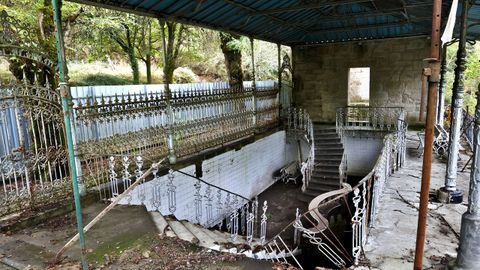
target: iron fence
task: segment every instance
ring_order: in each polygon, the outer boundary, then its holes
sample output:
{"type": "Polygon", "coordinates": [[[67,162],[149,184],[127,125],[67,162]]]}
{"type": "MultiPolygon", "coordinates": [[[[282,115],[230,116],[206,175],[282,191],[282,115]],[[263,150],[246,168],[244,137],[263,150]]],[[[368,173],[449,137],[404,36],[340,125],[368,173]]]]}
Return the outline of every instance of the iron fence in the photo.
{"type": "Polygon", "coordinates": [[[0,152],[0,217],[14,212],[18,213],[28,209],[35,209],[44,205],[55,203],[59,198],[64,197],[70,192],[68,181],[69,172],[67,154],[65,149],[63,116],[59,101],[59,94],[52,90],[50,85],[42,86],[37,83],[35,77],[35,84],[30,84],[26,80],[22,83],[13,83],[0,86],[0,137],[1,141],[0,152]]]}
{"type": "Polygon", "coordinates": [[[277,125],[279,116],[278,87],[273,81],[259,81],[254,89],[251,82],[244,82],[244,90],[232,89],[225,83],[207,83],[171,85],[172,96],[171,103],[173,112],[171,119],[168,115],[165,94],[163,85],[129,86],[101,87],[84,87],[72,89],[74,106],[74,120],[76,133],[80,175],[87,187],[98,186],[107,181],[108,160],[110,155],[127,154],[141,155],[146,160],[155,160],[168,154],[167,139],[167,129],[173,132],[173,143],[177,157],[186,157],[210,148],[244,138],[277,125]]]}

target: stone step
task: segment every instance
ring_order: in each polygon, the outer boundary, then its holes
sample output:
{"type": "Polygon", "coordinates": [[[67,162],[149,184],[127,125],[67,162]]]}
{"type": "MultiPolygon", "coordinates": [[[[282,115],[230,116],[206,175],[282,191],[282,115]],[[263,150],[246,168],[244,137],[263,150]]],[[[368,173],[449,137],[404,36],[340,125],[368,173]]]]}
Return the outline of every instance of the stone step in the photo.
{"type": "Polygon", "coordinates": [[[229,239],[228,239],[222,235],[215,233],[216,230],[210,230],[206,229],[204,232],[212,238],[216,243],[221,244],[228,243],[229,241],[229,239]]]}
{"type": "Polygon", "coordinates": [[[339,167],[337,166],[315,166],[314,171],[312,172],[317,173],[325,173],[333,175],[338,175],[339,173],[339,167]]]}
{"type": "Polygon", "coordinates": [[[330,143],[341,143],[341,141],[340,137],[336,136],[319,136],[314,138],[316,144],[317,143],[323,143],[321,142],[330,143]]]}
{"type": "Polygon", "coordinates": [[[324,158],[339,157],[340,161],[343,154],[343,150],[337,151],[338,150],[335,150],[331,151],[315,151],[315,159],[319,158],[320,159],[324,158]]]}
{"type": "Polygon", "coordinates": [[[156,227],[159,234],[168,236],[169,237],[175,237],[176,235],[171,229],[165,217],[158,212],[154,211],[155,212],[149,212],[150,215],[156,227]]]}
{"type": "Polygon", "coordinates": [[[332,140],[326,141],[325,140],[321,141],[315,142],[315,147],[332,147],[337,146],[343,149],[343,144],[339,141],[330,141],[332,140]]]}
{"type": "Polygon", "coordinates": [[[319,133],[330,132],[336,132],[336,127],[332,126],[333,127],[329,127],[315,126],[314,124],[314,128],[313,126],[314,131],[319,133]]]}
{"type": "Polygon", "coordinates": [[[209,230],[195,225],[187,221],[182,221],[181,223],[196,237],[199,241],[198,245],[207,248],[219,251],[220,249],[220,245],[216,244],[215,243],[215,239],[209,236],[205,231],[209,230]]]}
{"type": "Polygon", "coordinates": [[[342,158],[334,158],[326,157],[322,159],[315,159],[315,167],[323,167],[321,166],[328,167],[333,167],[338,168],[341,163],[342,158]]]}
{"type": "Polygon", "coordinates": [[[328,190],[328,191],[338,189],[340,188],[340,184],[337,180],[337,182],[333,181],[317,182],[314,182],[310,181],[308,186],[307,189],[308,190],[312,189],[313,190],[321,191],[328,190]]]}
{"type": "Polygon", "coordinates": [[[338,134],[335,132],[324,132],[320,133],[314,132],[315,141],[316,140],[318,140],[330,138],[339,138],[338,134]]]}
{"type": "Polygon", "coordinates": [[[338,153],[343,153],[344,151],[343,147],[342,145],[328,146],[319,146],[315,145],[315,154],[328,153],[333,153],[331,152],[338,153]]]}
{"type": "Polygon", "coordinates": [[[332,172],[324,171],[314,170],[312,176],[313,179],[339,179],[339,174],[338,170],[334,172],[332,172]]]}
{"type": "Polygon", "coordinates": [[[225,243],[230,242],[231,242],[231,235],[217,230],[213,230],[212,232],[216,234],[219,238],[221,238],[225,239],[225,243]]]}
{"type": "Polygon", "coordinates": [[[318,164],[327,164],[325,163],[334,164],[338,164],[338,166],[339,166],[342,160],[343,155],[340,155],[336,156],[315,156],[315,163],[318,164]]]}
{"type": "Polygon", "coordinates": [[[314,167],[314,171],[327,171],[331,172],[336,171],[338,174],[339,170],[340,162],[333,162],[331,163],[326,163],[316,164],[314,167]]]}
{"type": "Polygon", "coordinates": [[[199,239],[192,234],[180,221],[175,220],[167,218],[166,220],[173,231],[177,236],[179,238],[185,241],[191,242],[192,243],[197,244],[199,243],[199,239]]]}

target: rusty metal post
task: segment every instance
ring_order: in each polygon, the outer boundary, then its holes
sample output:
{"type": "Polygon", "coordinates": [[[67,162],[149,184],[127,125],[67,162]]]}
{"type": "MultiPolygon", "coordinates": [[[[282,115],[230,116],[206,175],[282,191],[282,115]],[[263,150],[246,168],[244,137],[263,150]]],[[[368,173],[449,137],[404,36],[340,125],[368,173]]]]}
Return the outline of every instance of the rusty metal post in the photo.
{"type": "Polygon", "coordinates": [[[421,83],[421,98],[420,105],[419,118],[419,122],[424,121],[424,113],[426,109],[426,102],[427,90],[427,86],[428,78],[425,72],[427,70],[425,69],[422,70],[421,83]]]}
{"type": "Polygon", "coordinates": [[[418,222],[417,230],[416,247],[414,266],[414,270],[422,270],[426,230],[427,217],[431,171],[435,121],[436,112],[437,92],[439,77],[439,73],[440,65],[439,61],[440,53],[440,34],[441,18],[442,0],[434,0],[433,6],[432,21],[431,48],[431,53],[429,61],[431,72],[429,79],[426,125],[425,130],[425,141],[422,171],[422,179],[420,200],[418,222]]]}

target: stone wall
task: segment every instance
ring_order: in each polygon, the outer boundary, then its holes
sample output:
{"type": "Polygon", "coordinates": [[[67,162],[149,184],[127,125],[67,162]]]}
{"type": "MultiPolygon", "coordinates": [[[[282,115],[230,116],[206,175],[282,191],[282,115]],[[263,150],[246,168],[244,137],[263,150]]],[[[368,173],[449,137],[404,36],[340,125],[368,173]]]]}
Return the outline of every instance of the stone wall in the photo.
{"type": "Polygon", "coordinates": [[[335,108],[346,106],[348,101],[348,78],[349,68],[356,67],[370,67],[370,106],[404,106],[407,112],[407,118],[410,124],[416,123],[420,106],[421,84],[421,73],[426,64],[423,60],[429,56],[430,42],[426,37],[417,37],[374,41],[367,41],[294,47],[292,51],[295,88],[293,92],[293,100],[296,105],[306,108],[314,120],[320,122],[335,122],[335,108]]]}

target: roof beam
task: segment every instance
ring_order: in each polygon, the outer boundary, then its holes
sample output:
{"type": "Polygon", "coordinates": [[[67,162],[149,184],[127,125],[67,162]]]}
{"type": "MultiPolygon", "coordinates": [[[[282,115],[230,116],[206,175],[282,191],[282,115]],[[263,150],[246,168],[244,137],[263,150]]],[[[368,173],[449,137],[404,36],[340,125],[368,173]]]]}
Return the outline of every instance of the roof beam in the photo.
{"type": "MultiPolygon", "coordinates": [[[[279,23],[284,27],[289,28],[295,28],[302,31],[306,33],[308,32],[307,30],[299,26],[292,25],[291,23],[282,19],[266,14],[261,14],[264,16],[270,19],[279,23]]],[[[224,2],[237,7],[246,11],[247,11],[248,16],[249,15],[253,14],[258,11],[256,10],[255,9],[245,5],[237,2],[233,0],[224,0],[224,2]]]]}
{"type": "Polygon", "coordinates": [[[371,0],[339,0],[341,1],[329,2],[318,3],[312,4],[298,5],[292,6],[273,9],[255,11],[250,14],[254,16],[259,15],[265,15],[272,14],[289,12],[302,10],[309,9],[316,9],[326,7],[330,7],[334,6],[350,4],[361,3],[371,2],[371,0]]]}
{"type": "Polygon", "coordinates": [[[359,30],[364,30],[374,28],[381,28],[390,27],[403,26],[403,25],[415,22],[425,21],[429,21],[433,18],[429,17],[419,17],[421,18],[417,18],[409,20],[410,21],[404,20],[400,21],[391,23],[386,23],[372,24],[364,25],[353,27],[342,27],[323,29],[314,30],[308,33],[309,34],[321,34],[333,32],[337,32],[359,30]]]}

